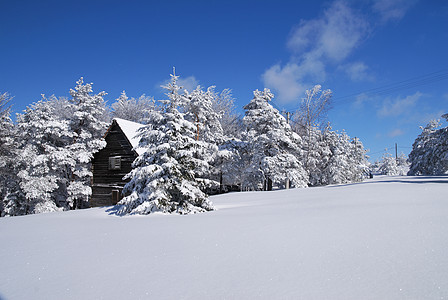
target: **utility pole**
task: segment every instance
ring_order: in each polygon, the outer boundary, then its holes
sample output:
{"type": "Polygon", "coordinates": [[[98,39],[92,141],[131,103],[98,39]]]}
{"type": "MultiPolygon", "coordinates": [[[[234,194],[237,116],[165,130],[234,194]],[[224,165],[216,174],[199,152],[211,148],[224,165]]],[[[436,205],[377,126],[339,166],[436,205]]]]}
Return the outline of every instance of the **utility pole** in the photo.
{"type": "Polygon", "coordinates": [[[395,143],[395,155],[397,163],[398,161],[398,155],[397,150],[398,146],[397,148],[397,143],[395,143]]]}

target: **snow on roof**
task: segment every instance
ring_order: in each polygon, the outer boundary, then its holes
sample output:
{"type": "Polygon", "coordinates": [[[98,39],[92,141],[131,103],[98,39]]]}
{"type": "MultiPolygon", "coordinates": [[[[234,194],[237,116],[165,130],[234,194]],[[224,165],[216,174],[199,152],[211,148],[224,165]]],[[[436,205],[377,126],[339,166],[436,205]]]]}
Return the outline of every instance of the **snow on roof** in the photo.
{"type": "Polygon", "coordinates": [[[146,125],[118,118],[114,118],[113,120],[115,120],[127,138],[131,144],[133,148],[137,153],[139,155],[143,154],[146,150],[143,148],[139,148],[138,146],[139,142],[139,138],[135,136],[139,133],[138,129],[146,125]]]}

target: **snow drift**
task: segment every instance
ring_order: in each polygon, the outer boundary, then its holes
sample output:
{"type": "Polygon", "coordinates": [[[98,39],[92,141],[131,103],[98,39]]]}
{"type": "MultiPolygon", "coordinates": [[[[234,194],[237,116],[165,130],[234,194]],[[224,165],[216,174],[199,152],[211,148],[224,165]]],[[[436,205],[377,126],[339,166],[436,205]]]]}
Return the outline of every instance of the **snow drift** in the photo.
{"type": "Polygon", "coordinates": [[[108,208],[52,213],[0,219],[0,232],[2,265],[0,275],[0,299],[234,299],[443,299],[448,297],[448,177],[379,177],[363,183],[316,188],[260,192],[233,193],[211,197],[218,211],[186,216],[157,214],[146,216],[119,217],[108,214],[108,208]]]}

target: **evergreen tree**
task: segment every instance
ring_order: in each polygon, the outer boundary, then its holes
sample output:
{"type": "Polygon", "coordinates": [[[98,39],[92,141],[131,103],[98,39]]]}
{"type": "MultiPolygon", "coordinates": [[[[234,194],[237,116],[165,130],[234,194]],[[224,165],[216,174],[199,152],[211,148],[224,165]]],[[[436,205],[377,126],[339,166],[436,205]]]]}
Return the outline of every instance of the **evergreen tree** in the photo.
{"type": "Polygon", "coordinates": [[[185,96],[186,100],[184,100],[185,106],[185,118],[196,125],[196,140],[201,140],[216,144],[221,144],[224,139],[223,130],[221,126],[219,114],[213,109],[213,99],[215,95],[214,88],[213,86],[208,88],[207,91],[203,91],[199,85],[192,93],[185,90],[185,96]]]}
{"type": "Polygon", "coordinates": [[[77,83],[76,89],[71,89],[70,93],[72,97],[70,101],[74,111],[73,116],[70,121],[70,128],[75,134],[73,142],[70,148],[74,157],[76,162],[72,169],[72,177],[68,187],[68,201],[71,207],[76,208],[80,208],[86,206],[91,193],[90,180],[91,174],[91,161],[94,154],[106,146],[106,142],[102,138],[109,124],[108,119],[107,111],[103,97],[107,94],[104,92],[92,95],[92,84],[85,84],[82,77],[77,83]]]}
{"type": "Polygon", "coordinates": [[[294,187],[303,187],[307,185],[306,173],[299,159],[301,155],[301,140],[299,136],[294,133],[284,117],[274,108],[269,103],[274,96],[268,88],[263,91],[254,90],[254,97],[249,104],[243,107],[246,111],[243,121],[247,129],[244,138],[248,145],[248,153],[250,157],[250,165],[245,171],[246,179],[247,183],[256,189],[262,182],[265,189],[271,189],[271,181],[279,187],[283,187],[289,184],[294,187]]]}
{"type": "Polygon", "coordinates": [[[216,94],[213,86],[204,91],[199,85],[193,92],[184,91],[183,110],[185,113],[185,119],[193,123],[196,128],[194,137],[200,145],[196,158],[206,161],[207,164],[202,165],[208,167],[205,169],[201,167],[195,170],[196,178],[201,181],[202,190],[208,193],[215,193],[222,188],[221,169],[220,165],[227,155],[221,152],[222,146],[226,139],[223,132],[220,121],[222,117],[214,109],[213,104],[215,100],[216,94]],[[221,188],[218,182],[221,182],[221,188]]]}
{"type": "Polygon", "coordinates": [[[385,152],[381,160],[379,168],[379,172],[384,175],[395,176],[399,175],[399,171],[397,163],[397,160],[390,153],[386,152],[385,152]]]}
{"type": "Polygon", "coordinates": [[[414,141],[412,150],[409,155],[410,169],[407,175],[435,175],[446,174],[448,171],[448,127],[440,128],[441,125],[439,121],[433,120],[424,128],[422,128],[422,132],[414,141]]]}
{"type": "Polygon", "coordinates": [[[144,95],[140,96],[138,99],[134,98],[129,98],[126,94],[124,90],[118,99],[111,106],[113,110],[112,114],[114,118],[120,118],[131,121],[143,124],[147,119],[150,111],[156,109],[154,99],[144,95]]]}
{"type": "Polygon", "coordinates": [[[199,165],[206,168],[204,161],[196,158],[196,153],[201,146],[195,139],[196,126],[185,118],[178,108],[181,102],[185,100],[180,93],[181,87],[177,86],[178,77],[174,73],[171,77],[171,82],[164,87],[167,91],[168,100],[163,100],[163,111],[154,111],[150,113],[147,124],[140,133],[140,147],[147,148],[146,152],[139,156],[133,164],[134,169],[126,176],[132,180],[125,186],[125,191],[131,194],[119,202],[120,207],[117,213],[121,215],[128,214],[147,214],[159,211],[167,213],[174,213],[187,214],[212,210],[213,207],[206,194],[199,189],[199,184],[195,177],[195,171],[199,165]]]}
{"type": "Polygon", "coordinates": [[[28,107],[23,114],[18,115],[17,120],[17,139],[18,143],[17,160],[17,166],[20,189],[24,196],[24,203],[15,206],[20,206],[25,210],[21,212],[26,214],[33,213],[37,213],[68,209],[67,198],[67,186],[70,174],[70,167],[75,164],[68,146],[74,134],[70,130],[68,120],[61,120],[56,117],[51,102],[44,99],[28,107]]]}
{"type": "Polygon", "coordinates": [[[350,168],[348,159],[347,158],[347,140],[342,138],[340,134],[332,130],[328,125],[323,134],[324,145],[321,148],[321,162],[322,168],[320,172],[317,169],[315,174],[321,174],[321,178],[320,181],[321,185],[346,183],[350,182],[348,173],[350,168]]]}
{"type": "Polygon", "coordinates": [[[18,179],[14,167],[16,160],[16,152],[17,146],[15,143],[15,130],[14,125],[10,117],[10,108],[9,103],[11,99],[10,95],[7,93],[0,93],[0,217],[7,215],[21,215],[20,201],[18,198],[22,196],[19,192],[18,185],[18,179]]]}
{"type": "MultiPolygon", "coordinates": [[[[349,156],[349,163],[350,167],[349,168],[350,174],[349,178],[350,182],[359,182],[365,179],[369,172],[369,167],[368,156],[366,155],[367,151],[364,147],[362,142],[356,137],[350,141],[350,151],[347,152],[349,156]]],[[[343,135],[347,136],[347,140],[351,140],[344,132],[343,135]]]]}

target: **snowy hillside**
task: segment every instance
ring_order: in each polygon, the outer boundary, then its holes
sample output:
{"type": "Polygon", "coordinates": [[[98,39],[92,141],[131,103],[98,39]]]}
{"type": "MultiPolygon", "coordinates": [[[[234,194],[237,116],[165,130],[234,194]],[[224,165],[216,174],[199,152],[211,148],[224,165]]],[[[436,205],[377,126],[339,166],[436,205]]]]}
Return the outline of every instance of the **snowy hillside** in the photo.
{"type": "Polygon", "coordinates": [[[262,192],[233,193],[211,197],[218,211],[192,215],[160,215],[120,217],[107,214],[107,208],[102,208],[16,217],[0,219],[1,262],[0,283],[0,299],[277,299],[448,299],[448,177],[378,177],[364,183],[316,188],[262,192]]]}

